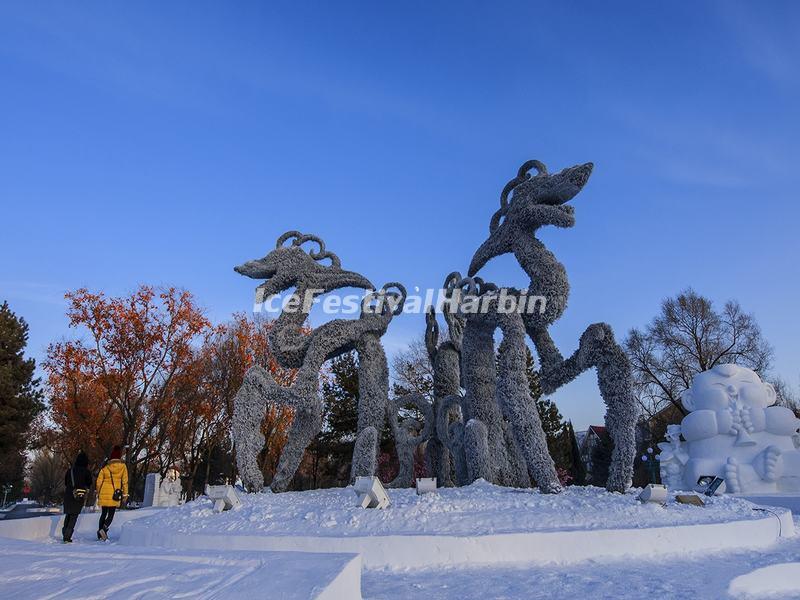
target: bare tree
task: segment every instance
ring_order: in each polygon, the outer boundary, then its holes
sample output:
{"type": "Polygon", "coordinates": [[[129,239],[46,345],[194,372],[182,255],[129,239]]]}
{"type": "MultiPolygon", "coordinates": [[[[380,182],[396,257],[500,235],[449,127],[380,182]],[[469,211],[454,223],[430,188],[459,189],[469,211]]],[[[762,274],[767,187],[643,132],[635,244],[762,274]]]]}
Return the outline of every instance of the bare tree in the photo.
{"type": "Polygon", "coordinates": [[[778,377],[773,377],[770,381],[776,392],[776,403],[781,406],[787,407],[796,412],[800,411],[800,404],[797,395],[790,385],[784,380],[778,377]]]}
{"type": "Polygon", "coordinates": [[[772,348],[763,338],[759,327],[753,315],[744,312],[737,301],[728,301],[720,311],[715,310],[712,301],[689,288],[673,298],[667,298],[662,302],[660,314],[643,330],[632,329],[624,343],[631,361],[643,417],[650,418],[671,403],[686,415],[680,401],[681,393],[688,388],[695,374],[708,370],[718,364],[733,363],[753,369],[764,379],[771,366],[772,348]]]}
{"type": "Polygon", "coordinates": [[[392,359],[391,364],[394,378],[393,389],[395,396],[400,396],[412,393],[423,394],[428,400],[433,401],[433,370],[424,341],[422,338],[413,340],[406,349],[396,354],[392,359]]]}

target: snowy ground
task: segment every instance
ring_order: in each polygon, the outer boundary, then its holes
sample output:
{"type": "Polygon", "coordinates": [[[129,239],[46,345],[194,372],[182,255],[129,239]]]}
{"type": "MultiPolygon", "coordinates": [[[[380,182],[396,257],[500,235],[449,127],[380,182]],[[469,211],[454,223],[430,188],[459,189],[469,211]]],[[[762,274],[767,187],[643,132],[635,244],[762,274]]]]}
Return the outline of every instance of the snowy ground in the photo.
{"type": "MultiPolygon", "coordinates": [[[[357,509],[351,488],[298,493],[247,495],[237,510],[213,515],[205,498],[179,508],[123,513],[109,543],[98,542],[92,537],[97,515],[84,515],[73,545],[63,545],[50,536],[58,530],[44,521],[37,529],[40,541],[0,540],[0,597],[16,600],[55,598],[266,598],[271,599],[314,598],[321,585],[343,579],[341,573],[351,573],[350,591],[329,596],[345,600],[354,596],[352,582],[358,585],[359,562],[353,555],[232,550],[165,549],[117,543],[123,518],[137,518],[123,527],[178,531],[184,534],[216,534],[220,537],[314,535],[326,540],[330,537],[439,534],[470,536],[498,533],[587,530],[703,524],[763,518],[747,501],[729,497],[712,498],[704,509],[671,503],[667,508],[637,503],[634,493],[614,496],[596,488],[570,488],[557,498],[528,490],[513,490],[480,483],[466,488],[440,490],[437,494],[417,497],[412,490],[391,490],[392,508],[382,511],[357,509]]],[[[363,597],[370,600],[432,599],[438,600],[560,598],[731,598],[764,597],[751,593],[781,584],[795,586],[774,597],[800,599],[800,538],[799,534],[761,550],[697,553],[658,559],[646,558],[586,562],[571,565],[431,567],[410,569],[364,569],[361,584],[363,597]]]]}
{"type": "Polygon", "coordinates": [[[47,542],[30,542],[0,538],[0,598],[17,600],[38,599],[164,599],[168,598],[215,599],[236,598],[298,600],[316,597],[316,591],[331,585],[330,600],[341,597],[336,591],[336,583],[343,570],[354,569],[355,582],[360,568],[360,561],[354,556],[304,553],[300,562],[297,554],[264,552],[236,553],[193,552],[154,548],[125,547],[113,542],[99,542],[88,537],[76,538],[73,544],[66,545],[54,540],[47,542]]]}
{"type": "Polygon", "coordinates": [[[299,492],[251,494],[243,495],[241,507],[223,514],[213,514],[211,501],[204,497],[181,507],[162,512],[137,523],[180,533],[216,533],[253,535],[338,537],[388,535],[480,535],[507,533],[653,527],[697,524],[763,518],[763,514],[753,512],[751,503],[728,496],[710,498],[704,508],[672,503],[667,510],[652,504],[643,506],[636,499],[637,489],[623,495],[609,493],[600,488],[573,486],[558,495],[539,494],[538,490],[507,488],[480,482],[461,488],[444,488],[433,494],[417,496],[413,489],[388,490],[392,504],[385,510],[364,510],[357,506],[352,488],[340,488],[299,492]]]}
{"type": "MultiPolygon", "coordinates": [[[[595,562],[566,567],[464,568],[417,570],[409,572],[365,571],[362,580],[363,597],[373,600],[394,600],[404,598],[424,598],[428,600],[507,599],[629,599],[656,598],[665,599],[694,598],[714,599],[735,598],[773,598],[800,599],[800,575],[793,580],[784,578],[800,572],[800,534],[780,541],[770,550],[722,553],[705,556],[690,556],[683,560],[673,560],[663,563],[655,561],[595,562]],[[794,563],[793,567],[770,574],[780,579],[754,578],[756,582],[744,581],[737,587],[740,592],[755,591],[774,585],[792,585],[794,590],[780,594],[728,594],[728,588],[733,579],[759,568],[783,563],[794,563]]],[[[795,527],[800,529],[800,518],[795,517],[795,527]]]]}
{"type": "MultiPolygon", "coordinates": [[[[0,539],[0,596],[17,600],[56,598],[160,599],[165,598],[264,598],[284,599],[274,588],[275,573],[285,573],[292,565],[271,563],[262,553],[196,553],[127,547],[83,539],[72,545],[0,539]]],[[[720,553],[709,556],[694,556],[661,564],[654,561],[591,563],[568,567],[502,568],[456,568],[400,572],[386,571],[365,571],[362,580],[363,598],[371,600],[395,600],[425,598],[429,600],[572,598],[666,598],[729,598],[728,587],[733,579],[764,566],[793,562],[795,574],[800,560],[800,539],[800,535],[781,541],[767,551],[720,553]]],[[[311,584],[299,573],[292,581],[298,589],[311,584]]],[[[770,598],[799,598],[800,589],[790,592],[770,598]]],[[[800,528],[800,519],[795,518],[796,527],[800,528]]]]}

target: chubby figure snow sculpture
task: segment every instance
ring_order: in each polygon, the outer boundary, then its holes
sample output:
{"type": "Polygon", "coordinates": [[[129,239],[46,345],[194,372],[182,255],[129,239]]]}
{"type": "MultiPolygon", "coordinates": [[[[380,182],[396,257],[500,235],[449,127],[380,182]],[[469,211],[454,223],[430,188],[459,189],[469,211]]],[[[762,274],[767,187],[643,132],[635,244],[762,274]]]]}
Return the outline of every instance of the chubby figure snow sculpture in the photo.
{"type": "Polygon", "coordinates": [[[800,421],[789,408],[775,406],[776,394],[771,384],[763,382],[753,370],[733,364],[722,364],[695,376],[690,387],[682,396],[682,404],[690,413],[681,422],[681,432],[686,442],[689,458],[683,474],[683,484],[686,489],[695,489],[700,476],[713,475],[725,478],[724,491],[731,493],[759,493],[800,492],[800,452],[794,445],[793,437],[800,428],[800,421]]]}
{"type": "Polygon", "coordinates": [[[256,302],[290,289],[295,288],[270,333],[269,340],[272,353],[281,367],[298,369],[295,381],[289,388],[278,385],[267,370],[258,365],[251,367],[234,400],[233,433],[238,466],[245,488],[259,492],[265,483],[256,459],[265,444],[260,428],[268,405],[288,406],[294,409],[293,421],[271,485],[272,491],[279,492],[287,489],[301,461],[304,451],[322,427],[322,402],[318,394],[319,373],[324,362],[355,349],[358,355],[359,393],[357,432],[350,477],[375,475],[379,432],[385,422],[388,398],[388,370],[386,357],[380,341],[393,317],[401,312],[407,292],[400,284],[391,283],[378,290],[362,275],[341,269],[340,258],[326,250],[323,240],[291,230],[278,238],[275,248],[263,258],[250,261],[235,268],[236,272],[251,278],[265,280],[257,289],[256,302]],[[354,287],[372,291],[365,296],[359,319],[337,319],[326,323],[306,335],[302,330],[317,296],[344,287],[354,287]],[[310,242],[313,246],[307,251],[304,246],[310,242]]]}
{"type": "Polygon", "coordinates": [[[541,383],[544,394],[551,394],[590,368],[596,368],[600,392],[607,406],[606,425],[614,444],[607,486],[607,490],[621,492],[631,485],[635,452],[635,429],[637,414],[630,365],[623,350],[615,341],[611,327],[604,323],[591,324],[581,336],[578,349],[565,360],[549,334],[548,327],[560,317],[566,308],[569,284],[565,268],[535,235],[538,229],[550,225],[567,229],[575,224],[574,209],[567,203],[581,191],[591,175],[593,164],[589,163],[568,168],[552,175],[540,161],[532,160],[521,165],[516,177],[507,184],[501,194],[499,210],[491,217],[489,237],[476,252],[470,265],[468,275],[475,276],[492,258],[511,252],[530,279],[528,290],[516,291],[521,296],[528,296],[526,306],[530,307],[532,298],[543,300],[540,310],[524,310],[521,315],[527,333],[534,345],[541,363],[541,383]],[[538,172],[536,176],[529,175],[532,168],[538,172]]]}

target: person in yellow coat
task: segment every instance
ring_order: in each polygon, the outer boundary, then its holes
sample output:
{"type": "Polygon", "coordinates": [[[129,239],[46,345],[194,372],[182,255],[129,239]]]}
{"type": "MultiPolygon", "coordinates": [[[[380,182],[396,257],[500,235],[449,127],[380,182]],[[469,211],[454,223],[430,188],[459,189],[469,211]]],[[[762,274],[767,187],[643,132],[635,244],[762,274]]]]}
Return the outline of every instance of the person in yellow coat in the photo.
{"type": "Polygon", "coordinates": [[[113,519],[116,510],[122,503],[127,501],[128,495],[128,473],[125,463],[122,459],[122,448],[114,445],[109,460],[101,470],[96,481],[98,504],[102,508],[97,536],[100,541],[108,539],[107,533],[113,519]]]}

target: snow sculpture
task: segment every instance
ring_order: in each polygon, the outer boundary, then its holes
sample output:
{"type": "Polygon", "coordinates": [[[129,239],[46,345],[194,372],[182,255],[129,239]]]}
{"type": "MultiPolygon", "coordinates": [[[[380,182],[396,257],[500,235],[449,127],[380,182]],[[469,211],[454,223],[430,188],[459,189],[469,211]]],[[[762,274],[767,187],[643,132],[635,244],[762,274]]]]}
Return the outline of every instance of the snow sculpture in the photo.
{"type": "Polygon", "coordinates": [[[549,225],[565,228],[575,225],[574,209],[566,203],[580,192],[588,180],[593,168],[592,163],[571,167],[551,176],[542,162],[531,160],[521,166],[516,177],[507,184],[501,193],[500,208],[491,219],[489,237],[476,252],[469,267],[468,275],[475,276],[492,258],[511,252],[531,279],[527,292],[516,292],[521,296],[544,298],[543,310],[523,311],[521,318],[540,358],[542,390],[549,395],[590,368],[596,368],[600,392],[607,406],[606,425],[614,444],[607,486],[608,490],[621,492],[630,486],[633,470],[637,408],[633,393],[630,365],[622,348],[616,343],[610,326],[604,323],[590,325],[580,339],[579,348],[565,360],[549,335],[548,327],[558,319],[566,308],[569,286],[565,268],[535,235],[540,228],[549,225]],[[529,172],[535,168],[538,174],[532,177],[529,172]]]}
{"type": "Polygon", "coordinates": [[[167,470],[164,478],[160,482],[157,502],[155,504],[156,506],[169,507],[179,506],[182,492],[182,488],[179,476],[179,472],[174,467],[167,470]]]}
{"type": "Polygon", "coordinates": [[[800,451],[795,447],[793,438],[800,428],[800,421],[789,408],[775,406],[776,394],[771,384],[763,382],[753,370],[733,364],[722,364],[695,376],[690,387],[682,396],[682,404],[690,413],[681,421],[680,430],[686,442],[688,457],[682,477],[682,488],[696,489],[698,477],[709,475],[722,477],[726,481],[720,490],[732,493],[775,493],[800,492],[800,451]]]}
{"type": "Polygon", "coordinates": [[[256,302],[290,289],[295,289],[271,331],[269,341],[273,355],[282,367],[299,369],[292,387],[282,387],[276,383],[269,372],[257,364],[251,368],[234,400],[233,431],[238,466],[245,486],[249,491],[260,491],[265,483],[256,459],[265,444],[260,429],[267,405],[284,405],[294,408],[294,418],[270,488],[276,492],[285,491],[293,478],[306,448],[322,427],[322,403],[317,393],[320,368],[324,362],[351,350],[357,350],[359,366],[359,399],[357,433],[350,478],[373,475],[377,466],[378,434],[384,423],[388,398],[388,370],[386,358],[380,339],[393,317],[401,312],[406,293],[402,285],[390,282],[378,291],[363,275],[342,269],[340,259],[326,249],[323,241],[315,236],[289,231],[278,238],[275,248],[263,258],[250,261],[235,268],[236,272],[251,278],[266,280],[256,288],[256,302]],[[302,329],[317,296],[344,287],[354,287],[373,291],[364,299],[359,319],[339,319],[328,322],[304,336],[302,329]],[[303,246],[307,241],[317,246],[306,251],[303,246]]]}
{"type": "Polygon", "coordinates": [[[681,430],[680,425],[668,425],[666,435],[666,442],[657,443],[660,452],[657,456],[659,463],[660,477],[662,482],[670,489],[681,489],[683,486],[682,480],[685,466],[689,459],[688,453],[685,447],[685,443],[681,441],[681,430]]]}
{"type": "Polygon", "coordinates": [[[292,387],[279,387],[268,372],[257,365],[249,370],[234,402],[233,433],[240,473],[247,489],[260,490],[264,482],[256,460],[264,445],[260,427],[267,404],[282,404],[294,408],[294,420],[271,487],[274,492],[287,489],[307,446],[322,426],[321,402],[316,393],[320,368],[325,361],[355,348],[359,357],[359,402],[358,427],[350,478],[375,474],[378,436],[387,415],[397,444],[400,471],[392,486],[412,485],[415,448],[424,443],[427,469],[443,485],[465,485],[480,478],[503,485],[529,486],[533,477],[544,492],[557,492],[561,490],[525,374],[525,339],[530,336],[540,360],[542,390],[548,395],[589,369],[596,367],[599,387],[607,407],[606,426],[615,444],[606,488],[622,493],[631,483],[635,450],[636,409],[630,367],[608,324],[591,324],[581,336],[578,349],[565,360],[547,330],[565,311],[569,287],[565,268],[535,235],[540,228],[549,225],[567,228],[574,225],[574,209],[565,204],[581,191],[594,168],[590,162],[551,175],[540,161],[527,161],[501,192],[500,207],[490,221],[490,235],[473,256],[466,279],[452,272],[444,284],[449,295],[460,294],[443,312],[450,338],[440,344],[438,323],[433,309],[426,316],[426,345],[434,372],[434,403],[413,395],[388,404],[388,368],[380,340],[393,316],[400,313],[407,293],[398,283],[387,284],[363,304],[359,320],[332,320],[304,336],[301,330],[316,296],[347,286],[374,291],[374,286],[360,274],[342,270],[340,262],[317,237],[290,231],[279,238],[273,252],[235,268],[242,275],[266,281],[257,287],[257,302],[294,287],[289,305],[300,309],[282,311],[270,333],[270,347],[280,366],[299,369],[292,387]],[[492,258],[512,251],[531,281],[527,290],[501,289],[483,282],[476,274],[492,258]],[[521,300],[542,299],[541,310],[504,311],[498,308],[503,293],[521,300]],[[424,422],[398,418],[399,409],[410,404],[422,411],[424,422]],[[464,310],[461,301],[485,302],[488,310],[464,310]],[[493,337],[497,329],[504,335],[496,357],[493,337]],[[317,245],[317,250],[304,250],[307,241],[317,245]]]}

